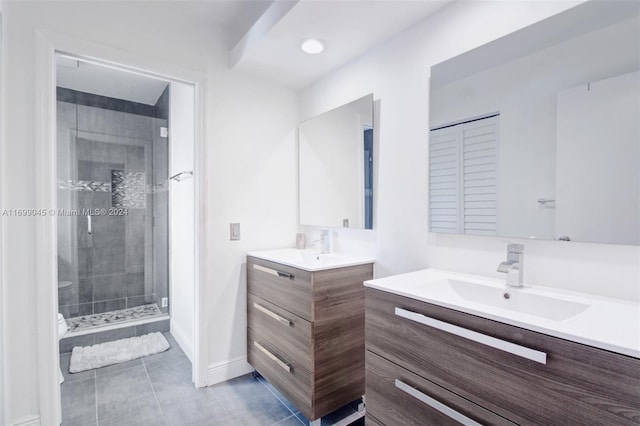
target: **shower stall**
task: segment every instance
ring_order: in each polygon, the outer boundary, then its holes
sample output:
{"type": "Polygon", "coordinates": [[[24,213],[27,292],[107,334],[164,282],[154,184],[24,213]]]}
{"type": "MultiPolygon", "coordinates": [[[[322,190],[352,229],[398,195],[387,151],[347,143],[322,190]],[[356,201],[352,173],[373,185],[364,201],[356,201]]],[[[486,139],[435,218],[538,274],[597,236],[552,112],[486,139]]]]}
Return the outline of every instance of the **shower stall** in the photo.
{"type": "MultiPolygon", "coordinates": [[[[58,291],[59,311],[67,321],[70,336],[86,334],[127,324],[140,324],[169,319],[169,150],[168,131],[169,85],[165,82],[154,81],[155,101],[145,103],[105,96],[97,90],[69,88],[64,76],[78,72],[79,68],[99,67],[66,58],[58,58],[57,117],[57,179],[58,291]]],[[[100,79],[93,86],[109,86],[100,79]]]]}

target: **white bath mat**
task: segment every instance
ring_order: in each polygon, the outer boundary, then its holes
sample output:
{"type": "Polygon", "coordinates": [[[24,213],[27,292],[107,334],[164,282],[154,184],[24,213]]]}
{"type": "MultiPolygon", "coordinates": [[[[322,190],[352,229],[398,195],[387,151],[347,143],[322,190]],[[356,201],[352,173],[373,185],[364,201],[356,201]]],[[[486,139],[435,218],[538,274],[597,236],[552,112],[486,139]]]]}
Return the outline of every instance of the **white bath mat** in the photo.
{"type": "Polygon", "coordinates": [[[161,332],[156,332],[145,335],[122,339],[115,341],[83,347],[73,347],[69,369],[70,373],[75,373],[120,363],[139,358],[145,356],[166,351],[171,346],[161,332]]]}

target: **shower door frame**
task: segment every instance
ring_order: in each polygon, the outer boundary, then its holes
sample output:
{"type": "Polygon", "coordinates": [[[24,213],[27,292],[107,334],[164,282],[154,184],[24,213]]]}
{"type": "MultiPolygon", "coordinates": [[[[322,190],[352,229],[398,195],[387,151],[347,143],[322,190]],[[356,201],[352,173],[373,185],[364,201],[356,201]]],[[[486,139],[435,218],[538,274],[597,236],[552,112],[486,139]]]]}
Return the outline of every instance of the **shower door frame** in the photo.
{"type": "MultiPolygon", "coordinates": [[[[36,118],[35,122],[36,138],[36,195],[37,205],[48,210],[57,209],[56,122],[56,53],[65,53],[90,62],[163,80],[188,84],[194,87],[195,99],[195,163],[194,167],[195,181],[195,273],[194,306],[193,379],[196,387],[207,386],[208,358],[208,327],[206,312],[206,285],[208,273],[206,262],[200,260],[206,258],[205,230],[206,194],[206,180],[204,176],[205,146],[205,110],[206,76],[167,63],[144,59],[135,54],[53,32],[41,30],[36,33],[36,118]]],[[[59,359],[57,315],[58,311],[57,288],[57,223],[55,215],[38,218],[37,227],[37,247],[35,255],[35,263],[38,293],[37,302],[37,334],[39,382],[40,424],[59,424],[61,420],[61,402],[58,378],[59,359]]]]}

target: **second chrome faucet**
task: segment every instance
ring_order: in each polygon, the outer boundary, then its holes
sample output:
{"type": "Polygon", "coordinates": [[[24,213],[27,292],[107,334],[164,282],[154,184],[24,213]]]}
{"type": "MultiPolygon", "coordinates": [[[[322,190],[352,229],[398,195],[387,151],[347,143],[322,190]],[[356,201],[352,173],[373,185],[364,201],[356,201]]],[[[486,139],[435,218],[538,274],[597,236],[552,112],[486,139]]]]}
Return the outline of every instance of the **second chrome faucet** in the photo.
{"type": "Polygon", "coordinates": [[[507,260],[500,263],[497,268],[497,272],[507,273],[506,282],[509,287],[510,286],[523,287],[524,259],[524,245],[520,244],[508,243],[507,248],[507,260]]]}

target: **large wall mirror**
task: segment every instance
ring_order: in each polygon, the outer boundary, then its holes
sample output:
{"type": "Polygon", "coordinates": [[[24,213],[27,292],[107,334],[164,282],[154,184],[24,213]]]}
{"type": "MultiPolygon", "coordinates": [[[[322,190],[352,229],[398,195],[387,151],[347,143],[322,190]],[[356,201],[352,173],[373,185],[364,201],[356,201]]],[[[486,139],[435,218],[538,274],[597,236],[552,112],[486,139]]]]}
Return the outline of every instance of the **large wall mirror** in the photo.
{"type": "Polygon", "coordinates": [[[322,227],[343,227],[365,229],[373,229],[373,93],[300,123],[298,130],[299,150],[299,211],[301,224],[322,227]]]}
{"type": "Polygon", "coordinates": [[[640,2],[590,1],[433,67],[431,73],[430,124],[430,231],[435,232],[635,245],[640,241],[640,2]]]}

